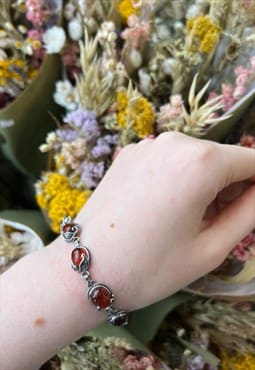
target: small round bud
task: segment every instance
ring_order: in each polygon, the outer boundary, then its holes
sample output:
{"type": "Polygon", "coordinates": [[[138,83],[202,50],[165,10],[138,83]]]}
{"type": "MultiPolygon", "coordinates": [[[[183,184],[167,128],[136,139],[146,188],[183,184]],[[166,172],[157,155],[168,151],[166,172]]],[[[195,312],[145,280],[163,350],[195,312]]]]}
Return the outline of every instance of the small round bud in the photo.
{"type": "Polygon", "coordinates": [[[142,57],[141,53],[137,50],[136,49],[132,49],[129,56],[130,60],[131,64],[132,62],[133,67],[138,68],[141,66],[142,62],[142,57]]]}

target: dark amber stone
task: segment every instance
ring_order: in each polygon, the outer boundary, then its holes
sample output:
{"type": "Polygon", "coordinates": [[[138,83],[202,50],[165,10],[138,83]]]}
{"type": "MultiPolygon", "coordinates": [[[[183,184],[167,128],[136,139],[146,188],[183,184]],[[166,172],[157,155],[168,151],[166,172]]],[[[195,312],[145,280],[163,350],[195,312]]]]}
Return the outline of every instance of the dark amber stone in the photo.
{"type": "Polygon", "coordinates": [[[87,250],[83,248],[75,248],[72,252],[71,257],[73,265],[79,268],[80,265],[83,260],[84,256],[87,259],[89,259],[89,256],[87,250]]]}
{"type": "Polygon", "coordinates": [[[106,287],[102,286],[95,286],[97,287],[93,287],[90,293],[89,292],[90,299],[97,307],[104,308],[109,307],[111,303],[112,294],[111,293],[106,287]]]}
{"type": "Polygon", "coordinates": [[[124,311],[118,311],[109,315],[108,320],[112,325],[119,326],[124,326],[128,324],[128,317],[126,312],[124,311]]]}

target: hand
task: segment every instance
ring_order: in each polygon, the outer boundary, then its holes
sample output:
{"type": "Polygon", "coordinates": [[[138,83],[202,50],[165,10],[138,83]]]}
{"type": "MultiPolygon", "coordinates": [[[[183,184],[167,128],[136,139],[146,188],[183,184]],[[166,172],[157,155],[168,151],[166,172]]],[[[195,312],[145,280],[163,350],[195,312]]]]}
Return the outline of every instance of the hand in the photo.
{"type": "Polygon", "coordinates": [[[116,294],[118,301],[117,306],[130,310],[137,309],[152,303],[184,287],[196,279],[212,270],[222,263],[230,251],[255,225],[255,186],[247,181],[255,175],[255,150],[232,145],[226,145],[195,139],[179,133],[163,133],[156,140],[146,139],[137,144],[131,144],[123,149],[77,218],[82,225],[81,239],[91,250],[93,259],[91,268],[92,276],[98,281],[104,282],[111,287],[116,294]],[[229,205],[220,206],[217,214],[215,204],[224,197],[229,205]]]}

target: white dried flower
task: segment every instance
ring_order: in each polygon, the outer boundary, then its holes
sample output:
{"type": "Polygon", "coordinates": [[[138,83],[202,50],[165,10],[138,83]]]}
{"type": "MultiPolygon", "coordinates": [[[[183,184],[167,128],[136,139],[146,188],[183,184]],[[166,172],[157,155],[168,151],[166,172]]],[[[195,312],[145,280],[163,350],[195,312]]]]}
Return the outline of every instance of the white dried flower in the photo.
{"type": "Polygon", "coordinates": [[[79,9],[84,16],[86,14],[88,10],[87,5],[85,0],[78,0],[79,9]]]}
{"type": "Polygon", "coordinates": [[[139,78],[140,86],[141,91],[147,96],[150,94],[151,90],[151,76],[143,69],[139,69],[138,74],[139,78]]]}
{"type": "Polygon", "coordinates": [[[68,31],[71,39],[75,41],[81,39],[83,32],[82,26],[81,23],[78,18],[73,18],[68,24],[68,31]]]}
{"type": "Polygon", "coordinates": [[[31,55],[29,56],[33,55],[33,48],[31,43],[29,42],[24,42],[22,45],[21,50],[27,55],[31,55]]]}
{"type": "Polygon", "coordinates": [[[171,33],[168,27],[164,24],[161,24],[157,26],[156,31],[154,35],[152,35],[153,41],[157,42],[157,40],[166,40],[170,38],[171,37],[171,33]]]}
{"type": "Polygon", "coordinates": [[[46,50],[48,54],[59,53],[63,47],[65,43],[66,39],[66,36],[64,31],[63,28],[57,26],[53,26],[46,31],[43,36],[43,40],[46,50]]]}
{"type": "Polygon", "coordinates": [[[52,148],[53,147],[48,144],[42,144],[39,146],[39,150],[43,153],[46,153],[52,149],[52,148]]]}
{"type": "Polygon", "coordinates": [[[75,5],[71,2],[69,2],[65,5],[64,10],[64,15],[67,20],[71,20],[74,16],[76,9],[75,5]]]}
{"type": "Polygon", "coordinates": [[[162,64],[162,68],[163,72],[167,75],[171,75],[172,76],[176,73],[178,68],[178,64],[179,64],[177,60],[173,58],[166,58],[162,64]]]}
{"type": "Polygon", "coordinates": [[[88,30],[90,34],[96,32],[98,27],[97,23],[95,19],[91,17],[87,18],[85,16],[84,20],[84,24],[85,23],[88,30]]]}
{"type": "Polygon", "coordinates": [[[24,25],[20,25],[19,24],[18,29],[22,34],[26,34],[27,33],[27,29],[24,25]]]}
{"type": "Polygon", "coordinates": [[[55,132],[49,132],[46,138],[46,144],[43,144],[39,146],[39,150],[43,153],[45,153],[53,149],[55,144],[56,144],[60,141],[59,140],[55,132]]]}
{"type": "Polygon", "coordinates": [[[195,18],[200,15],[201,9],[199,5],[194,5],[196,4],[192,5],[188,8],[186,16],[187,19],[194,18],[195,18]]]}
{"type": "Polygon", "coordinates": [[[56,144],[57,140],[57,136],[55,132],[49,132],[47,135],[46,140],[48,144],[52,145],[56,144]]]}
{"type": "Polygon", "coordinates": [[[66,109],[71,111],[72,110],[76,109],[78,105],[78,100],[77,91],[68,80],[63,80],[65,81],[57,81],[56,84],[56,89],[53,97],[54,97],[55,102],[61,106],[65,107],[66,109]]]}
{"type": "Polygon", "coordinates": [[[105,21],[104,23],[103,21],[101,28],[106,31],[109,32],[114,32],[115,30],[115,26],[113,22],[111,21],[105,21]]]}
{"type": "Polygon", "coordinates": [[[131,63],[134,68],[139,68],[141,66],[142,62],[142,56],[140,52],[136,49],[132,49],[130,53],[129,58],[131,63]]]}
{"type": "Polygon", "coordinates": [[[177,21],[174,23],[174,27],[175,31],[178,31],[176,32],[181,31],[184,29],[184,25],[181,21],[177,21]]]}
{"type": "Polygon", "coordinates": [[[97,36],[99,40],[102,45],[106,42],[110,44],[114,43],[117,37],[115,30],[115,27],[113,22],[107,21],[108,22],[103,22],[99,31],[98,32],[97,36]]]}

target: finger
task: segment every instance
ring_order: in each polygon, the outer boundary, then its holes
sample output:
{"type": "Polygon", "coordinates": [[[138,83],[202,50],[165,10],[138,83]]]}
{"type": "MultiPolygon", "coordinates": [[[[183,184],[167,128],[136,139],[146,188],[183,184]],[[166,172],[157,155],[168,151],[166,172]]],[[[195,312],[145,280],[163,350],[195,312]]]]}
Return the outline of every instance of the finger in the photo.
{"type": "Polygon", "coordinates": [[[248,183],[244,182],[240,182],[238,183],[234,183],[230,185],[224,189],[219,192],[216,198],[207,208],[205,213],[203,217],[204,220],[209,220],[215,217],[219,212],[223,208],[233,201],[234,199],[238,197],[249,187],[248,183]]]}
{"type": "Polygon", "coordinates": [[[255,150],[250,148],[246,148],[235,145],[217,144],[220,151],[222,161],[221,164],[223,165],[222,172],[223,179],[222,184],[222,188],[224,188],[232,183],[250,179],[255,176],[255,150]]]}
{"type": "Polygon", "coordinates": [[[249,189],[244,192],[240,197],[235,199],[233,202],[223,209],[219,215],[215,217],[201,233],[199,238],[203,244],[208,246],[209,249],[213,250],[213,253],[220,258],[226,256],[236,244],[252,230],[255,226],[255,185],[251,185],[249,189]]]}

